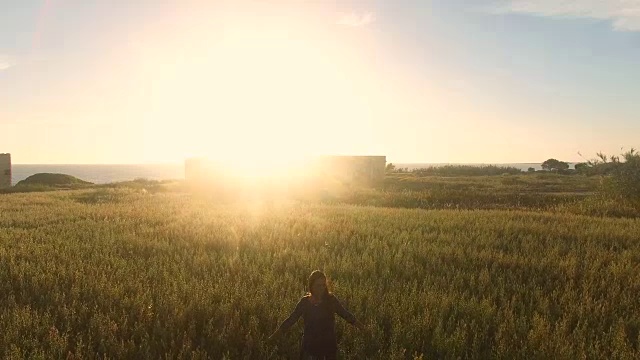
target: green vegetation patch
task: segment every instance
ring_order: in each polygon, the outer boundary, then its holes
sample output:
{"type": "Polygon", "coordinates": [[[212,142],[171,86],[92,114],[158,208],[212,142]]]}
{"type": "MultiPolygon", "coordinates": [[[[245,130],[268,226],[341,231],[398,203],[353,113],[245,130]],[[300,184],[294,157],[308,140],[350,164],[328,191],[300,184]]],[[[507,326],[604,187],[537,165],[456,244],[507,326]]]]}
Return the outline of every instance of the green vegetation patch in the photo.
{"type": "Polygon", "coordinates": [[[61,187],[65,187],[83,185],[92,185],[92,183],[82,180],[70,175],[65,174],[51,173],[39,173],[30,176],[24,180],[20,181],[16,184],[17,187],[24,186],[40,186],[61,187]]]}
{"type": "Polygon", "coordinates": [[[72,196],[73,199],[78,202],[88,204],[96,204],[119,203],[126,201],[134,201],[138,195],[139,196],[146,194],[143,192],[125,188],[120,190],[112,188],[99,188],[97,189],[93,189],[81,192],[72,196]]]}

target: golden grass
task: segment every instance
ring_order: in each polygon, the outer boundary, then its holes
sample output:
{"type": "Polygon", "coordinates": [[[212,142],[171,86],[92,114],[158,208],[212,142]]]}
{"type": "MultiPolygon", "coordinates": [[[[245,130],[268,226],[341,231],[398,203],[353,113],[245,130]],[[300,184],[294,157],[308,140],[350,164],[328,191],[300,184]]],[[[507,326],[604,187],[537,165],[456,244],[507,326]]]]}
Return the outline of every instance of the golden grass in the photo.
{"type": "Polygon", "coordinates": [[[40,193],[14,194],[0,196],[0,358],[223,358],[295,358],[298,351],[300,325],[274,344],[264,340],[288,314],[304,291],[304,280],[313,269],[322,268],[332,279],[333,290],[341,300],[370,330],[361,333],[338,320],[337,330],[342,358],[495,358],[638,358],[640,338],[640,221],[632,219],[600,218],[555,211],[447,210],[396,209],[340,205],[303,204],[291,201],[221,203],[178,192],[154,193],[117,188],[40,193]]]}

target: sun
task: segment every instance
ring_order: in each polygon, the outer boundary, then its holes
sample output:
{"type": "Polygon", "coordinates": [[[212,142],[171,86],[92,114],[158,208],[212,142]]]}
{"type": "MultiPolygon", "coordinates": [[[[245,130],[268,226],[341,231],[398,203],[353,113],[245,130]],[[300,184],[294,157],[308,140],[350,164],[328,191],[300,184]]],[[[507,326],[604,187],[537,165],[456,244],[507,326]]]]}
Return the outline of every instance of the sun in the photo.
{"type": "Polygon", "coordinates": [[[310,43],[304,37],[270,28],[254,28],[247,24],[227,32],[222,40],[196,56],[186,56],[159,69],[154,81],[149,110],[145,109],[144,142],[143,147],[147,158],[177,158],[204,157],[222,164],[231,172],[247,177],[282,176],[296,171],[311,157],[318,155],[353,152],[364,144],[362,132],[366,127],[368,97],[364,86],[357,88],[366,81],[346,72],[350,61],[343,50],[335,47],[333,39],[329,38],[310,43]]]}
{"type": "MultiPolygon", "coordinates": [[[[298,149],[287,149],[290,151],[285,152],[280,149],[276,148],[260,151],[260,148],[248,148],[244,150],[237,151],[222,158],[218,158],[217,162],[223,166],[228,174],[246,180],[252,179],[259,180],[278,179],[290,177],[296,175],[299,170],[300,172],[310,157],[302,152],[298,149]]],[[[215,157],[207,157],[211,159],[215,157]]]]}

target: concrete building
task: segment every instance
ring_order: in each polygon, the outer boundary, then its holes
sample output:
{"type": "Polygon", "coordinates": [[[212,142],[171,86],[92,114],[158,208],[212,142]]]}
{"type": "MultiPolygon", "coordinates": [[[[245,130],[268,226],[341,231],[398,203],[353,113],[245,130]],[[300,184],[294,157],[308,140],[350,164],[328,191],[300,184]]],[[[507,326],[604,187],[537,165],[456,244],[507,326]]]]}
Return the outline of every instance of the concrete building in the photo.
{"type": "MultiPolygon", "coordinates": [[[[323,186],[331,183],[336,184],[373,186],[381,184],[384,180],[386,163],[386,156],[318,156],[320,157],[309,158],[306,164],[301,167],[295,167],[295,174],[302,172],[305,176],[298,176],[292,173],[289,179],[292,183],[299,182],[323,186]]],[[[191,158],[185,160],[185,178],[189,184],[206,186],[218,184],[228,184],[236,182],[238,178],[234,177],[233,170],[205,158],[191,158]]],[[[293,164],[290,170],[294,170],[293,164]]]]}
{"type": "Polygon", "coordinates": [[[203,177],[202,170],[202,160],[198,158],[190,158],[185,160],[184,168],[185,172],[185,180],[189,181],[193,181],[199,179],[203,177]]]}
{"type": "Polygon", "coordinates": [[[224,167],[220,164],[205,158],[199,157],[197,158],[190,158],[185,160],[185,180],[192,184],[200,184],[205,185],[220,182],[230,175],[224,172],[224,167]]]}
{"type": "Polygon", "coordinates": [[[380,184],[384,181],[386,162],[386,156],[321,156],[316,161],[316,169],[322,177],[336,180],[344,183],[364,185],[376,185],[380,184]]]}
{"type": "Polygon", "coordinates": [[[12,185],[11,159],[10,154],[6,153],[0,153],[0,188],[4,188],[11,187],[12,185]]]}

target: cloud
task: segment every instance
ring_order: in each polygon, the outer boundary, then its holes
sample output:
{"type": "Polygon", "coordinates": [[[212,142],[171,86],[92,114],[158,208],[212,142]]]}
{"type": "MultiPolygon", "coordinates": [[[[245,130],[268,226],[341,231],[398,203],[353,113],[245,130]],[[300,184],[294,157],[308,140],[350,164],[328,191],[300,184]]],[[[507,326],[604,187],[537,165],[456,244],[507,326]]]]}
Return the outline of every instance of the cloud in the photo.
{"type": "Polygon", "coordinates": [[[371,12],[357,14],[356,13],[342,14],[337,24],[341,25],[353,27],[362,27],[374,22],[376,19],[375,14],[371,12]]]}
{"type": "Polygon", "coordinates": [[[16,65],[15,59],[7,55],[1,55],[0,53],[0,71],[5,70],[11,67],[16,65]]]}
{"type": "Polygon", "coordinates": [[[492,10],[495,13],[520,13],[544,16],[566,18],[585,18],[605,20],[611,21],[614,29],[620,31],[640,31],[640,0],[501,0],[496,3],[492,10]]]}

